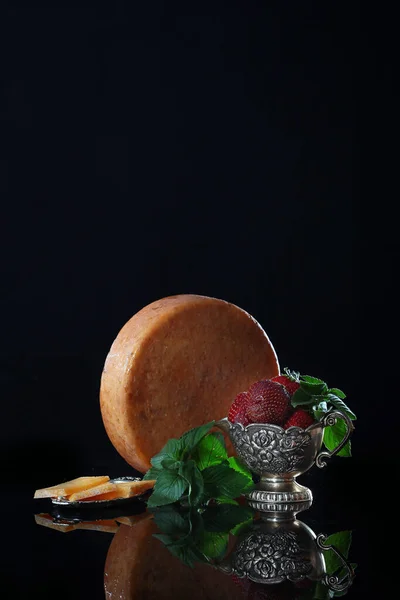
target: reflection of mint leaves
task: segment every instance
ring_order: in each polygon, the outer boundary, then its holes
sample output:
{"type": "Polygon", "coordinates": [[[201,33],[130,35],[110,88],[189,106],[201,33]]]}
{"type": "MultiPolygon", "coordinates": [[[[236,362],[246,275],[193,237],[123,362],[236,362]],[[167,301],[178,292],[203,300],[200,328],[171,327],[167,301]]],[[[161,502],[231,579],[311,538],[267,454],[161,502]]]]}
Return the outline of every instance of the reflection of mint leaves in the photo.
{"type": "MultiPolygon", "coordinates": [[[[324,546],[333,545],[347,560],[352,539],[352,532],[348,530],[344,531],[341,531],[328,536],[324,542],[324,546]]],[[[343,567],[343,563],[339,556],[334,551],[329,549],[330,550],[324,550],[324,555],[326,567],[326,574],[333,575],[339,568],[343,567]]]]}
{"type": "MultiPolygon", "coordinates": [[[[332,545],[341,553],[347,561],[352,540],[352,531],[347,530],[335,533],[327,537],[324,542],[324,546],[332,545]]],[[[344,577],[346,573],[346,569],[342,560],[332,549],[327,549],[323,551],[325,563],[325,573],[330,576],[344,577]]],[[[310,600],[329,600],[333,598],[341,597],[347,594],[347,589],[341,592],[331,590],[321,581],[315,583],[315,585],[311,592],[310,600]]],[[[350,563],[354,570],[357,565],[354,563],[350,563]]]]}
{"type": "MultiPolygon", "coordinates": [[[[329,388],[327,384],[320,379],[306,375],[301,375],[297,372],[285,368],[285,373],[288,378],[298,383],[300,387],[294,393],[290,401],[294,407],[300,406],[312,413],[316,420],[320,419],[332,409],[337,409],[343,412],[352,420],[356,420],[356,416],[345,403],[346,394],[341,390],[337,388],[329,388]]],[[[326,427],[324,433],[324,443],[328,450],[333,450],[342,440],[346,432],[346,424],[342,421],[338,420],[336,425],[326,427]]],[[[349,440],[342,450],[336,455],[346,457],[351,456],[351,445],[349,440]]]]}
{"type": "Polygon", "coordinates": [[[254,511],[246,507],[230,505],[209,506],[203,511],[191,508],[184,508],[176,504],[154,509],[153,513],[155,522],[160,532],[153,535],[165,545],[170,552],[176,556],[185,564],[192,567],[196,561],[208,563],[222,558],[226,552],[230,532],[239,528],[242,523],[249,523],[254,515],[254,511]]]}
{"type": "Polygon", "coordinates": [[[212,421],[206,424],[186,432],[178,439],[170,439],[158,454],[151,458],[151,467],[144,476],[145,480],[152,479],[156,480],[153,492],[148,501],[148,506],[152,508],[169,504],[180,501],[194,507],[208,504],[211,499],[215,499],[219,503],[237,503],[233,500],[253,487],[253,480],[250,472],[237,457],[228,458],[223,435],[219,432],[210,432],[216,422],[212,421]]]}
{"type": "Polygon", "coordinates": [[[253,511],[249,507],[237,505],[223,504],[224,505],[209,506],[203,514],[204,527],[211,532],[229,532],[239,524],[241,524],[253,518],[253,511]]]}

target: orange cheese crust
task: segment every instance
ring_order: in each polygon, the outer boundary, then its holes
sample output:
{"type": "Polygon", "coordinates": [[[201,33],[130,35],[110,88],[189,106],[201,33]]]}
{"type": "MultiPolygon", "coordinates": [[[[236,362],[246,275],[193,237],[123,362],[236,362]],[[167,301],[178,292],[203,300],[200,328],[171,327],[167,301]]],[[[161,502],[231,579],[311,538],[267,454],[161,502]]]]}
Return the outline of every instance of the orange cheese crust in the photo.
{"type": "Polygon", "coordinates": [[[143,308],[128,321],[118,334],[106,358],[100,386],[100,406],[105,429],[114,447],[127,462],[141,473],[150,468],[150,458],[159,451],[169,438],[178,437],[188,429],[227,415],[231,403],[238,393],[247,389],[253,382],[280,374],[276,353],[266,333],[253,317],[237,306],[219,299],[196,295],[177,295],[156,301],[143,308]]]}

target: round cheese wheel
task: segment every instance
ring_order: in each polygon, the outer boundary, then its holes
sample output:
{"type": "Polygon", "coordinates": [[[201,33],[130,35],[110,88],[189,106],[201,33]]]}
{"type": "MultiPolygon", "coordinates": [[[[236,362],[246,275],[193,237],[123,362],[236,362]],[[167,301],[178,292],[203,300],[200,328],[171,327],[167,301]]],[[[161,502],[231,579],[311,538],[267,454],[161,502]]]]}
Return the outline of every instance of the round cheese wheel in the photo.
{"type": "Polygon", "coordinates": [[[107,600],[159,599],[224,600],[236,600],[243,599],[243,593],[230,576],[206,564],[196,563],[192,569],[184,565],[177,557],[173,556],[163,543],[152,535],[158,531],[153,520],[144,520],[132,526],[121,524],[111,543],[108,551],[104,569],[104,586],[107,600]]]}
{"type": "Polygon", "coordinates": [[[105,429],[114,447],[127,462],[141,473],[150,468],[150,458],[160,450],[170,437],[176,438],[193,427],[227,416],[231,403],[239,392],[246,390],[254,381],[279,375],[279,366],[275,351],[265,331],[251,315],[235,305],[219,299],[197,295],[179,295],[161,299],[144,307],[127,322],[118,334],[106,358],[100,386],[100,406],[105,429]]]}

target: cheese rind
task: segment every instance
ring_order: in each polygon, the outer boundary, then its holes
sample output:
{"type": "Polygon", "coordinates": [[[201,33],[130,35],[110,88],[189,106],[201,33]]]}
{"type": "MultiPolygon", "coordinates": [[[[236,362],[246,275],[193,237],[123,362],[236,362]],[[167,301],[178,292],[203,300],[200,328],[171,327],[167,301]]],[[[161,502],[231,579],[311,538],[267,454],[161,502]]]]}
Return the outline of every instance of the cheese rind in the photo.
{"type": "Polygon", "coordinates": [[[109,481],[109,476],[95,476],[93,477],[81,477],[59,484],[49,487],[36,490],[34,494],[34,499],[43,498],[49,498],[66,497],[70,495],[105,483],[109,481]]]}
{"type": "Polygon", "coordinates": [[[150,466],[150,458],[160,450],[169,438],[178,437],[187,430],[212,420],[225,417],[235,396],[258,380],[280,374],[276,353],[266,333],[252,316],[237,306],[219,299],[190,294],[163,298],[144,307],[127,322],[118,334],[106,358],[100,386],[100,406],[105,429],[113,445],[125,460],[138,471],[145,472],[150,466]]]}

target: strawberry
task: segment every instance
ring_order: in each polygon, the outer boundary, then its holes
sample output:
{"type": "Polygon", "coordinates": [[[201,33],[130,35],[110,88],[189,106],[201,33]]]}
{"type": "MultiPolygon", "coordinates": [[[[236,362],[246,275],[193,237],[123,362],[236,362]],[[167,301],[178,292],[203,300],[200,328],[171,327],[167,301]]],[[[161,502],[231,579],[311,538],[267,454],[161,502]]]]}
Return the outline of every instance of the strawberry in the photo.
{"type": "Polygon", "coordinates": [[[288,429],[290,427],[294,426],[299,427],[305,429],[313,423],[314,423],[314,419],[308,412],[301,408],[297,408],[284,424],[284,429],[288,429]]]}
{"type": "Polygon", "coordinates": [[[268,380],[261,380],[250,386],[248,393],[250,397],[247,407],[246,415],[250,423],[269,423],[279,425],[283,424],[289,416],[291,410],[290,399],[290,395],[284,386],[279,383],[268,380]]]}
{"type": "Polygon", "coordinates": [[[300,385],[299,383],[291,379],[285,375],[281,375],[271,378],[271,381],[277,382],[284,386],[287,390],[291,396],[299,389],[300,385]]]}
{"type": "Polygon", "coordinates": [[[230,408],[228,416],[228,420],[233,423],[241,423],[245,426],[249,424],[246,414],[249,397],[248,392],[242,392],[237,395],[230,408]]]}

